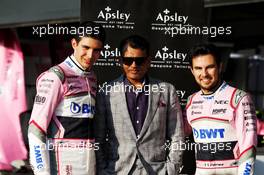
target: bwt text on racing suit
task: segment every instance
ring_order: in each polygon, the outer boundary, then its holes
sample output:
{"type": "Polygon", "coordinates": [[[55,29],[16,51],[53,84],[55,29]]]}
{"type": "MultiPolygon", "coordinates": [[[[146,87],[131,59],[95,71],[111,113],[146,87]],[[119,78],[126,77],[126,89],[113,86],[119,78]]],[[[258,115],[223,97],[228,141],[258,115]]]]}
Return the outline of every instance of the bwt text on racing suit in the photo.
{"type": "Polygon", "coordinates": [[[94,137],[92,128],[95,109],[95,98],[97,85],[95,75],[92,71],[88,72],[82,70],[80,66],[74,57],[70,55],[65,61],[58,65],[51,68],[39,76],[37,80],[37,96],[36,94],[33,110],[31,116],[28,135],[30,148],[30,162],[36,175],[52,175],[56,174],[61,175],[89,175],[95,174],[95,168],[94,137]]]}
{"type": "Polygon", "coordinates": [[[201,91],[198,92],[190,96],[186,107],[187,117],[189,123],[192,127],[195,142],[196,156],[196,175],[211,175],[215,174],[220,175],[249,175],[253,174],[255,156],[256,136],[256,122],[255,109],[250,97],[248,94],[241,90],[234,88],[224,82],[212,95],[203,95],[201,91]]]}

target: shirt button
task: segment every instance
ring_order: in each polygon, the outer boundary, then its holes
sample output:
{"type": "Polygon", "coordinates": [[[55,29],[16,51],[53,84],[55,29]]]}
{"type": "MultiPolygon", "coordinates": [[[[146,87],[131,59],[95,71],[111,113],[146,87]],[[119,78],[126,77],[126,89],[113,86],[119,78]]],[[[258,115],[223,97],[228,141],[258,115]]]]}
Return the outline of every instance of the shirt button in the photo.
{"type": "Polygon", "coordinates": [[[137,119],[136,123],[139,124],[139,121],[137,119]]]}
{"type": "Polygon", "coordinates": [[[137,110],[139,110],[139,107],[136,107],[137,110]]]}

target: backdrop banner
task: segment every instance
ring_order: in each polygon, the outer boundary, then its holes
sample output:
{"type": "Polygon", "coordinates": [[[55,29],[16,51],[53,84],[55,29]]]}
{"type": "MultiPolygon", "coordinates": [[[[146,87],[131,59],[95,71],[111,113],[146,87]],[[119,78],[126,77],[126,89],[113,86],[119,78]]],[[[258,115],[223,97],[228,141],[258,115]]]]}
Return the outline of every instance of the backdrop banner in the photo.
{"type": "Polygon", "coordinates": [[[100,83],[112,80],[118,77],[121,72],[119,66],[117,57],[120,56],[118,49],[119,42],[124,38],[132,34],[138,34],[143,36],[151,43],[151,51],[152,61],[150,75],[171,83],[175,85],[182,107],[186,104],[187,97],[198,89],[188,67],[188,50],[195,44],[205,40],[206,32],[197,31],[205,27],[205,9],[203,6],[203,0],[169,0],[165,1],[153,0],[135,0],[131,1],[117,0],[113,1],[107,0],[83,0],[81,3],[81,21],[86,21],[90,20],[101,24],[106,30],[107,34],[107,38],[101,58],[96,62],[96,70],[101,72],[98,78],[100,83]]]}
{"type": "MultiPolygon", "coordinates": [[[[109,0],[81,0],[81,22],[94,21],[101,24],[106,30],[107,37],[104,49],[101,54],[102,56],[97,62],[95,68],[95,72],[101,72],[97,74],[99,83],[108,82],[118,77],[122,72],[117,58],[121,55],[118,49],[119,42],[124,38],[132,34],[138,34],[145,37],[150,43],[151,47],[151,53],[152,59],[150,72],[150,76],[172,83],[176,88],[182,107],[185,107],[189,95],[198,90],[197,86],[189,68],[188,55],[189,49],[196,44],[201,42],[206,41],[207,37],[215,37],[217,34],[217,29],[206,26],[206,19],[205,17],[207,13],[202,0],[167,0],[163,1],[157,0],[135,0],[131,1],[117,0],[113,1],[109,0]]],[[[194,150],[184,151],[182,173],[194,174],[195,168],[194,150]]]]}
{"type": "Polygon", "coordinates": [[[15,160],[22,160],[27,158],[27,151],[23,142],[19,115],[26,110],[26,99],[24,79],[24,68],[23,57],[18,40],[15,34],[12,30],[7,29],[3,30],[0,30],[0,100],[0,104],[1,108],[0,113],[0,170],[12,170],[11,162],[15,160]]]}

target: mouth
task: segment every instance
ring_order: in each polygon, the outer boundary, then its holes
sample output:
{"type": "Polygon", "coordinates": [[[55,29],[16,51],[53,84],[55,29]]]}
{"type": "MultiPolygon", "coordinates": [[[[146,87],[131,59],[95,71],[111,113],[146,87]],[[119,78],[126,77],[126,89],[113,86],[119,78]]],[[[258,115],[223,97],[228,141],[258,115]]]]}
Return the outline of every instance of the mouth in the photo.
{"type": "Polygon", "coordinates": [[[209,84],[211,81],[212,80],[208,78],[207,78],[200,79],[201,82],[207,84],[209,84]]]}

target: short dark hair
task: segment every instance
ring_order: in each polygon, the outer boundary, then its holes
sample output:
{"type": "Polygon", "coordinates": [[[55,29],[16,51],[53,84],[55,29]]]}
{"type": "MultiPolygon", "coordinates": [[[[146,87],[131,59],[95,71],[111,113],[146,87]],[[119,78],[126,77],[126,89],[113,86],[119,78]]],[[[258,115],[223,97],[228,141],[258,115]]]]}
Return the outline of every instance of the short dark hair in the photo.
{"type": "Polygon", "coordinates": [[[128,47],[129,46],[135,49],[139,49],[144,50],[148,57],[149,55],[150,45],[148,41],[143,37],[138,35],[131,35],[127,37],[120,42],[119,49],[121,53],[121,56],[123,56],[128,47]]]}
{"type": "Polygon", "coordinates": [[[83,27],[81,28],[87,29],[89,26],[89,29],[92,29],[88,31],[90,32],[85,32],[81,34],[80,33],[76,33],[78,34],[72,36],[72,38],[74,38],[78,43],[81,39],[81,37],[90,37],[98,40],[102,42],[103,43],[105,42],[105,38],[106,36],[104,28],[99,24],[96,23],[91,21],[87,21],[87,22],[82,23],[77,27],[83,27]]]}
{"type": "Polygon", "coordinates": [[[190,61],[189,59],[190,63],[190,64],[192,68],[192,61],[195,57],[200,56],[207,55],[209,54],[213,56],[215,60],[218,67],[219,67],[221,62],[222,62],[219,50],[214,44],[208,43],[202,43],[204,44],[199,44],[193,47],[190,52],[190,61]]]}

